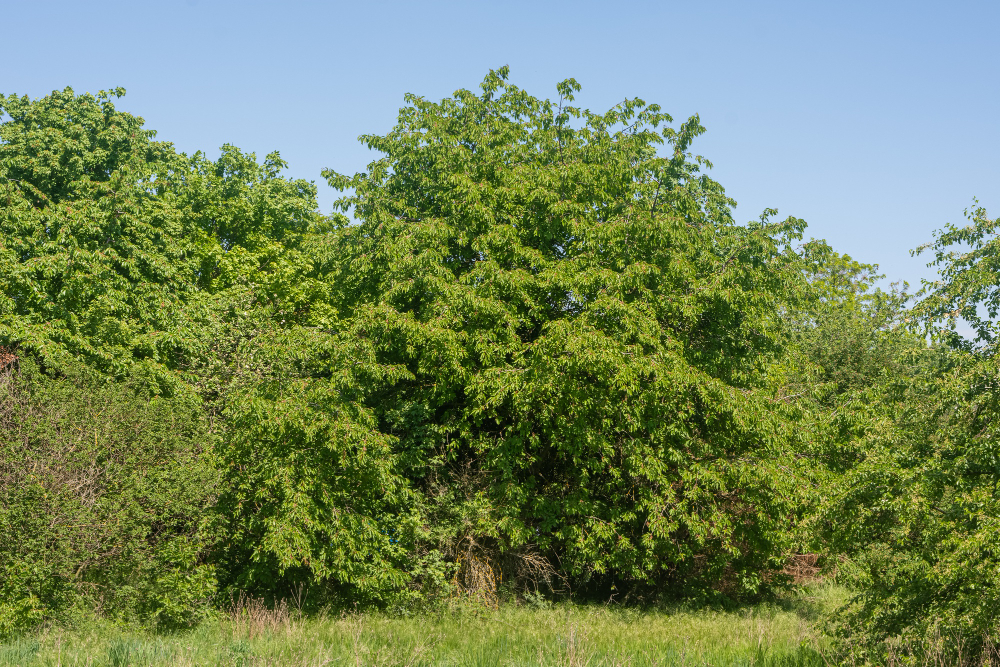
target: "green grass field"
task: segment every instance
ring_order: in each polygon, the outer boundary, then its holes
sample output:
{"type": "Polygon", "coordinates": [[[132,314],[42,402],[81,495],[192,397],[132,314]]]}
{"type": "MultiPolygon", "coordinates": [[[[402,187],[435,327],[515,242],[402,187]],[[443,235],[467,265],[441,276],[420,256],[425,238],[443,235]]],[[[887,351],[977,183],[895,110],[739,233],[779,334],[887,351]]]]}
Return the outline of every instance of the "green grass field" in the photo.
{"type": "Polygon", "coordinates": [[[496,610],[471,607],[401,618],[377,614],[364,614],[296,619],[297,614],[284,608],[269,610],[253,604],[185,633],[149,634],[125,631],[108,624],[94,623],[78,629],[53,629],[0,646],[0,665],[231,665],[236,666],[267,665],[373,665],[396,666],[440,665],[498,666],[503,665],[633,665],[827,665],[826,644],[818,627],[824,617],[846,598],[846,590],[831,584],[813,584],[776,602],[735,611],[690,610],[648,611],[601,606],[556,605],[546,608],[508,605],[496,610]]]}

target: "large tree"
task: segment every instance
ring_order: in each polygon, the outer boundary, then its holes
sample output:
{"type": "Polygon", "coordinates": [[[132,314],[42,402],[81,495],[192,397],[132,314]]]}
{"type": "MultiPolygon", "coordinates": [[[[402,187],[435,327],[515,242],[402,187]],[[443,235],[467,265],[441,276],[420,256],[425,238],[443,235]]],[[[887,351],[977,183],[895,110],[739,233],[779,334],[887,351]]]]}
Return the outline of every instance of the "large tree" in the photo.
{"type": "Polygon", "coordinates": [[[338,203],[359,222],[331,233],[323,251],[338,330],[364,343],[387,374],[364,399],[383,434],[392,437],[401,472],[418,493],[425,525],[441,529],[417,534],[415,548],[437,549],[463,561],[499,562],[511,553],[545,555],[570,582],[606,596],[617,589],[687,594],[713,588],[737,596],[760,592],[782,563],[794,504],[789,409],[782,397],[782,313],[792,307],[803,284],[803,265],[791,245],[804,227],[798,219],[735,225],[724,189],[700,171],[709,163],[689,153],[692,142],[703,130],[696,116],[675,127],[658,106],[630,98],[601,115],[570,106],[579,87],[572,79],[558,85],[559,101],[540,100],[509,84],[505,68],[488,75],[479,95],[464,90],[438,103],[410,95],[391,133],[361,139],[384,156],[353,178],[326,171],[331,186],[352,191],[338,203]]]}

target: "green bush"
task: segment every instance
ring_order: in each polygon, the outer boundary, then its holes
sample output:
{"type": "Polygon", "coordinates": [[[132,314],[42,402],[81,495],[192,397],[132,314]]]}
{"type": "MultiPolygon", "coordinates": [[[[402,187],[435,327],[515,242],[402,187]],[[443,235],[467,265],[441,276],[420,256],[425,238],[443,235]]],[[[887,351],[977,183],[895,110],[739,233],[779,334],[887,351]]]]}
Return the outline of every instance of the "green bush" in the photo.
{"type": "Polygon", "coordinates": [[[0,632],[11,635],[48,619],[66,617],[81,603],[112,617],[161,624],[188,624],[206,613],[215,590],[215,571],[205,558],[216,537],[211,512],[218,478],[205,453],[211,437],[197,397],[187,391],[170,398],[148,394],[142,380],[111,381],[78,364],[60,369],[41,368],[31,357],[23,357],[0,375],[0,569],[3,593],[0,604],[0,632]]]}
{"type": "MultiPolygon", "coordinates": [[[[832,552],[849,556],[841,575],[857,592],[838,618],[838,630],[854,659],[891,662],[899,656],[943,664],[985,664],[994,658],[1000,612],[1000,440],[1000,370],[995,323],[1000,297],[996,268],[1000,254],[999,221],[989,219],[981,208],[969,213],[970,226],[948,226],[931,245],[942,280],[925,283],[921,302],[897,319],[897,324],[914,323],[915,332],[889,331],[859,347],[864,358],[881,359],[876,372],[865,372],[872,381],[855,386],[841,397],[835,412],[839,432],[825,437],[827,463],[840,472],[825,489],[817,534],[823,537],[832,552]],[[959,315],[972,324],[978,340],[965,342],[953,329],[959,315]],[[828,447],[840,441],[848,448],[828,447]]],[[[836,361],[836,365],[846,369],[852,364],[836,361]]]]}

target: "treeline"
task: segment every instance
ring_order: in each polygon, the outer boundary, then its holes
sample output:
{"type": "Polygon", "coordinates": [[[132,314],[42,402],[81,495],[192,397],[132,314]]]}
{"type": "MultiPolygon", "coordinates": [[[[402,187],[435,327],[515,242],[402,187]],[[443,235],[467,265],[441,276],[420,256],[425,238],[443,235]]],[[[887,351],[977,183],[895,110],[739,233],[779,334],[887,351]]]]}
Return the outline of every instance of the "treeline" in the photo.
{"type": "Polygon", "coordinates": [[[525,594],[642,604],[681,600],[721,603],[759,599],[788,584],[783,568],[794,553],[817,553],[858,591],[835,628],[855,655],[876,661],[886,642],[918,641],[937,632],[961,637],[966,656],[989,640],[1000,610],[1000,464],[994,323],[1000,297],[994,221],[976,209],[967,228],[946,227],[931,247],[943,278],[916,296],[875,288],[882,276],[817,240],[802,242],[805,222],[766,211],[756,223],[736,224],[731,201],[690,146],[703,129],[696,116],[678,125],[656,105],[630,99],[601,115],[573,106],[574,80],[559,83],[557,101],[538,99],[510,84],[505,69],[489,73],[478,95],[464,90],[438,103],[410,95],[392,131],[360,140],[382,155],[361,174],[322,173],[343,195],[329,217],[319,213],[314,183],[287,178],[277,152],[261,161],[227,144],[217,160],[182,154],[112,103],[125,92],[0,98],[0,633],[10,635],[89,612],[169,628],[197,623],[229,596],[302,597],[312,606],[420,608],[460,595],[488,601],[525,594]],[[968,343],[952,331],[957,316],[972,322],[978,339],[968,343]]]}

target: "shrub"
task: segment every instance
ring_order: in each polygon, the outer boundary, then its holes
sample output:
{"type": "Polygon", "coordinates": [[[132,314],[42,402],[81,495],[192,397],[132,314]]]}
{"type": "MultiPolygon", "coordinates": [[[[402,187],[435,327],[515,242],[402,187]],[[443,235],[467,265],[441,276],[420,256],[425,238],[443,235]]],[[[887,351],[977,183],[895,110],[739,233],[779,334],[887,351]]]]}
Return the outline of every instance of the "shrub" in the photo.
{"type": "Polygon", "coordinates": [[[66,616],[77,603],[85,603],[112,617],[140,619],[148,623],[190,623],[206,612],[215,588],[214,568],[204,558],[213,541],[212,504],[218,479],[204,452],[211,437],[197,398],[187,392],[168,397],[149,395],[140,379],[112,382],[79,365],[44,369],[28,356],[0,373],[0,569],[3,595],[0,604],[0,632],[11,634],[53,618],[66,616]]]}

